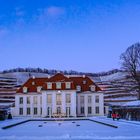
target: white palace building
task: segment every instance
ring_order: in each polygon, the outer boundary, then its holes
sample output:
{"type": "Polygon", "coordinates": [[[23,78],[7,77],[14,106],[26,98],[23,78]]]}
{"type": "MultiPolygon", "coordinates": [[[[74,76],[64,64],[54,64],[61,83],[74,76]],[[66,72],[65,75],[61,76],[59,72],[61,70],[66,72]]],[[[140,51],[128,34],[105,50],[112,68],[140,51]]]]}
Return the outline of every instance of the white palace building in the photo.
{"type": "Polygon", "coordinates": [[[52,117],[55,115],[63,115],[64,117],[91,116],[99,116],[104,115],[104,98],[103,94],[100,89],[89,77],[85,76],[78,77],[65,76],[61,73],[57,73],[57,74],[51,77],[43,78],[34,78],[36,77],[31,78],[23,85],[21,87],[17,92],[15,96],[15,101],[14,116],[43,117],[52,117]]]}

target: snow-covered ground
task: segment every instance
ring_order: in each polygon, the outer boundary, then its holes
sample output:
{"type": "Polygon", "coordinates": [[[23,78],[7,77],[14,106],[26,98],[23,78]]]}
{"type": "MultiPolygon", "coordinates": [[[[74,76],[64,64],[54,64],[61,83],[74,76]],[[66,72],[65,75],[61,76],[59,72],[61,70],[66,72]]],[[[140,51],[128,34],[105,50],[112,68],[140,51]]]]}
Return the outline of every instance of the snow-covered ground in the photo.
{"type": "MultiPolygon", "coordinates": [[[[85,120],[80,120],[82,121],[76,120],[74,124],[73,122],[74,121],[64,121],[61,122],[61,125],[59,125],[60,122],[48,121],[34,121],[25,123],[8,129],[2,130],[4,129],[0,129],[0,140],[67,140],[65,139],[71,140],[69,139],[76,140],[131,140],[140,140],[140,132],[139,134],[140,128],[140,122],[131,122],[123,120],[115,121],[109,118],[101,117],[93,117],[89,119],[92,119],[97,120],[103,122],[109,123],[118,126],[118,128],[114,128],[100,124],[91,121],[85,120]],[[76,125],[81,125],[79,126],[76,125]]],[[[25,119],[20,118],[18,119],[8,120],[0,122],[0,127],[17,122],[18,122],[25,119]]]]}

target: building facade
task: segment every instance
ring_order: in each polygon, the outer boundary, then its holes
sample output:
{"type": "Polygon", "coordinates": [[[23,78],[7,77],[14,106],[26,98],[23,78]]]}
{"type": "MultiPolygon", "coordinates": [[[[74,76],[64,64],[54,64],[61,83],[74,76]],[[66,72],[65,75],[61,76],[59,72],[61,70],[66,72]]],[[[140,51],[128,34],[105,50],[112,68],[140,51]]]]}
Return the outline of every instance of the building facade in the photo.
{"type": "Polygon", "coordinates": [[[62,115],[62,116],[67,117],[87,116],[104,115],[104,98],[100,88],[88,77],[86,76],[76,77],[64,76],[63,74],[59,73],[51,77],[43,78],[34,78],[36,77],[31,78],[19,89],[18,90],[15,96],[15,101],[14,116],[21,116],[40,117],[50,117],[62,115]]]}

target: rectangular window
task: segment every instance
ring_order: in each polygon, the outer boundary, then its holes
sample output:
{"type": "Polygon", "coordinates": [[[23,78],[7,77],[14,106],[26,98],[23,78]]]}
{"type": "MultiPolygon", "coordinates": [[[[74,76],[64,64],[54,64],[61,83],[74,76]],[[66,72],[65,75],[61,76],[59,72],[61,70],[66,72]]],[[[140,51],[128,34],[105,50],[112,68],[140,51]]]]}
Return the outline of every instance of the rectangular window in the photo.
{"type": "Polygon", "coordinates": [[[56,89],[61,89],[61,84],[62,83],[58,82],[56,84],[56,89]]]}
{"type": "Polygon", "coordinates": [[[35,106],[34,111],[34,115],[37,115],[37,108],[35,106]]]}
{"type": "Polygon", "coordinates": [[[51,107],[48,107],[47,110],[47,115],[50,116],[51,114],[51,107]]]}
{"type": "Polygon", "coordinates": [[[34,96],[33,99],[33,103],[36,104],[37,104],[37,96],[34,96]]]}
{"type": "Polygon", "coordinates": [[[57,105],[61,105],[61,100],[62,102],[61,95],[62,94],[56,94],[56,103],[57,105]]]}
{"type": "Polygon", "coordinates": [[[48,82],[47,85],[47,89],[52,89],[52,83],[48,82]]]}
{"type": "Polygon", "coordinates": [[[27,104],[30,104],[30,97],[27,97],[27,104]]]}
{"type": "Polygon", "coordinates": [[[20,97],[19,100],[19,104],[23,104],[23,97],[20,97]]]}
{"type": "Polygon", "coordinates": [[[47,103],[50,104],[52,103],[52,95],[51,94],[47,94],[47,103]]]}
{"type": "Polygon", "coordinates": [[[88,103],[92,103],[92,96],[88,96],[88,103]]]}
{"type": "Polygon", "coordinates": [[[27,115],[30,115],[30,108],[27,108],[27,115]]]}
{"type": "Polygon", "coordinates": [[[66,94],[66,103],[71,103],[71,98],[70,94],[66,94]]]}
{"type": "Polygon", "coordinates": [[[99,114],[99,106],[96,106],[96,110],[95,108],[96,111],[96,114],[99,114]]]}
{"type": "Polygon", "coordinates": [[[98,103],[99,103],[99,96],[97,96],[99,95],[95,96],[95,102],[98,103]]]}
{"type": "Polygon", "coordinates": [[[84,96],[80,96],[80,103],[83,104],[84,104],[84,96]]]}
{"type": "Polygon", "coordinates": [[[92,107],[88,107],[88,114],[92,114],[92,107]]]}
{"type": "Polygon", "coordinates": [[[23,115],[23,108],[19,108],[19,115],[23,115]]]}
{"type": "Polygon", "coordinates": [[[84,114],[84,107],[81,107],[81,114],[84,114]]]}
{"type": "Polygon", "coordinates": [[[66,82],[66,89],[70,89],[71,87],[71,83],[70,82],[66,82]]]}
{"type": "Polygon", "coordinates": [[[104,114],[108,113],[106,111],[106,107],[104,107],[104,114]]]}
{"type": "Polygon", "coordinates": [[[40,98],[40,104],[42,104],[42,95],[40,98]]]}
{"type": "Polygon", "coordinates": [[[40,109],[40,114],[42,114],[42,106],[40,109]]]}
{"type": "Polygon", "coordinates": [[[57,114],[61,114],[61,107],[57,107],[57,114]]]}
{"type": "Polygon", "coordinates": [[[66,107],[66,115],[69,116],[70,114],[70,107],[66,107]]]}

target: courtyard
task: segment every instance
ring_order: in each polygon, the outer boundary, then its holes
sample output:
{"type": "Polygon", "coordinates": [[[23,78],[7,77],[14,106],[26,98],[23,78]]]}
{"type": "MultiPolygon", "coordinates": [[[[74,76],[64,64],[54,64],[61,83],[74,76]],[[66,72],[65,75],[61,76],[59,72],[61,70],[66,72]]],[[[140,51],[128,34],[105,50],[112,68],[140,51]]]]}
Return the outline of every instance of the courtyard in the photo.
{"type": "Polygon", "coordinates": [[[0,140],[51,140],[64,140],[68,139],[77,140],[123,140],[130,140],[128,139],[135,140],[139,140],[140,138],[140,132],[139,134],[140,127],[140,123],[138,122],[131,122],[123,120],[117,121],[112,121],[111,119],[103,117],[92,117],[91,120],[95,120],[98,121],[113,125],[118,126],[118,128],[114,128],[109,126],[90,121],[90,120],[77,120],[73,121],[73,120],[66,121],[60,120],[62,121],[43,121],[45,120],[39,121],[30,121],[7,129],[2,129],[2,127],[11,124],[13,124],[13,122],[19,122],[25,119],[19,119],[7,120],[3,122],[0,122],[0,128],[1,126],[0,133],[0,140]]]}

